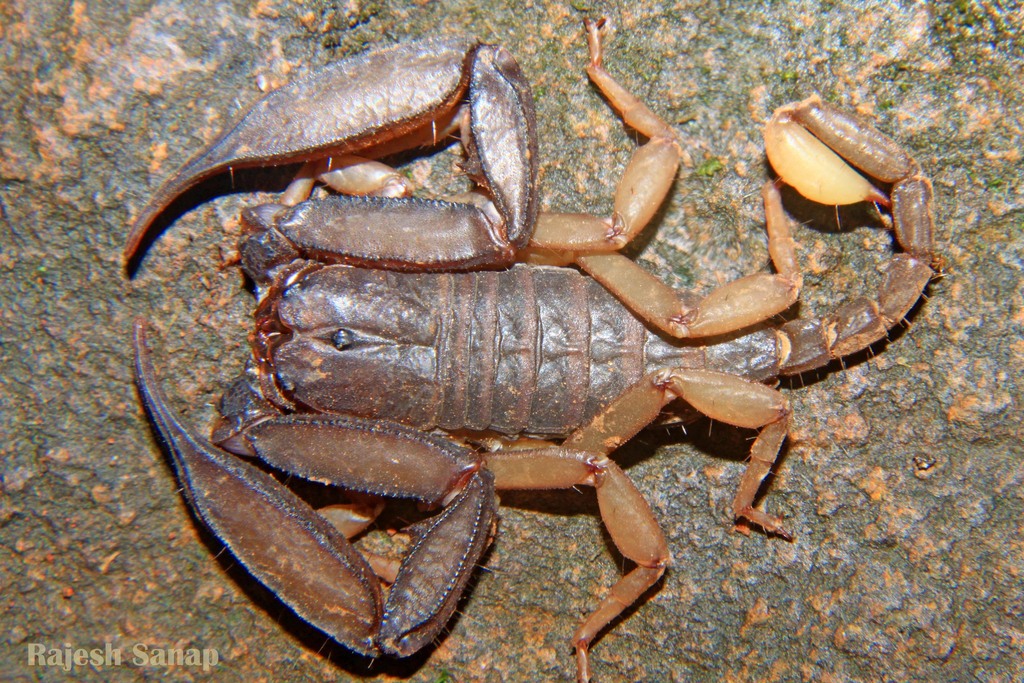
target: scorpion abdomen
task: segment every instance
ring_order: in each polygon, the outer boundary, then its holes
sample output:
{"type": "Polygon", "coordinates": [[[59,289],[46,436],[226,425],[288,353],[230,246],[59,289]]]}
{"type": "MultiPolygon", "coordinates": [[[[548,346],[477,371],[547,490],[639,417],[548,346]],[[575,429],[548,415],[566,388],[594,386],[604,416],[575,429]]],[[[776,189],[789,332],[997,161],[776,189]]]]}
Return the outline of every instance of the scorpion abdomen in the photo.
{"type": "Polygon", "coordinates": [[[597,282],[571,269],[519,265],[507,270],[464,273],[405,273],[330,265],[308,273],[283,291],[275,312],[289,337],[275,345],[269,363],[275,370],[278,387],[295,403],[317,411],[393,420],[424,429],[492,431],[513,435],[564,436],[586,423],[618,396],[652,370],[667,367],[720,369],[744,358],[744,375],[760,380],[777,374],[780,354],[775,333],[765,331],[707,347],[666,340],[649,330],[597,282]]]}
{"type": "Polygon", "coordinates": [[[451,276],[456,302],[451,331],[444,339],[447,362],[441,373],[445,399],[439,426],[448,429],[494,430],[502,433],[556,436],[568,434],[588,420],[645,374],[644,347],[648,334],[645,327],[598,284],[575,271],[565,269],[521,266],[506,271],[473,273],[465,276],[451,276]]]}

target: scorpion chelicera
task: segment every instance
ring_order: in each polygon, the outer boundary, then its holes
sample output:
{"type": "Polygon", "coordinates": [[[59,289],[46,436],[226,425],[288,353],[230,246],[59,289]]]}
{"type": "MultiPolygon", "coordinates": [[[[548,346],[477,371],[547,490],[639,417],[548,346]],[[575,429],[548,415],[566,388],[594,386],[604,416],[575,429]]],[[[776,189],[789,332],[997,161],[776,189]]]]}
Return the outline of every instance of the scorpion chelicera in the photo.
{"type": "Polygon", "coordinates": [[[155,382],[142,320],[135,327],[136,374],[142,399],[169,451],[189,506],[250,572],[301,617],[357,653],[407,656],[434,640],[446,623],[496,529],[496,490],[595,487],[602,520],[617,548],[634,566],[614,584],[572,637],[581,682],[590,679],[588,649],[596,636],[661,578],[671,559],[665,538],[644,496],[608,455],[675,405],[739,427],[759,430],[732,506],[736,517],[788,540],[781,520],[753,506],[757,492],[776,459],[792,416],[788,400],[769,382],[820,367],[878,341],[912,309],[936,271],[930,183],[907,152],[869,125],[815,97],[777,109],[765,128],[767,154],[781,181],[826,206],[868,201],[888,210],[900,252],[891,257],[877,295],[848,302],[826,317],[764,325],[796,302],[802,278],[776,182],[762,188],[773,273],[751,274],[700,297],[674,290],[617,252],[651,220],[673,182],[682,155],[674,130],[617,82],[602,66],[603,22],[587,22],[589,77],[625,122],[649,140],[635,150],[616,190],[612,217],[538,212],[534,105],[530,88],[513,57],[501,47],[460,40],[429,40],[382,49],[334,63],[260,99],[238,122],[167,181],[133,223],[125,253],[131,259],[152,222],[181,193],[208,177],[236,167],[306,162],[279,202],[244,210],[240,263],[258,291],[250,368],[223,396],[221,420],[208,441],[180,421],[155,382]],[[319,512],[271,475],[266,468],[369,496],[411,498],[439,512],[407,528],[413,543],[398,567],[357,551],[349,540],[374,518],[360,504],[319,512]],[[477,191],[446,201],[412,198],[408,181],[375,159],[435,142],[458,131],[477,191]],[[308,199],[317,180],[336,190],[324,199],[308,199]],[[864,176],[890,187],[885,193],[864,176]]]}

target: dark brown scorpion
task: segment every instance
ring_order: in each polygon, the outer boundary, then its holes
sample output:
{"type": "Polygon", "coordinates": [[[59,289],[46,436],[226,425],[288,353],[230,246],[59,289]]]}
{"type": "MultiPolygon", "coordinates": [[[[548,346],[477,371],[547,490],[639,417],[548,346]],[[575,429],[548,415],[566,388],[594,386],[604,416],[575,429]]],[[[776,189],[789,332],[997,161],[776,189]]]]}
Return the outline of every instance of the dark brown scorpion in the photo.
{"type": "Polygon", "coordinates": [[[531,91],[514,59],[500,47],[459,40],[431,40],[384,49],[335,63],[265,97],[160,188],[132,226],[126,253],[132,257],[151,223],[182,191],[215,174],[242,166],[308,162],[279,202],[245,210],[241,262],[259,294],[250,371],[228,389],[211,443],[179,420],[156,383],[141,321],[135,329],[136,372],[142,399],[170,452],[188,504],[251,573],[303,618],[357,653],[407,656],[433,641],[443,628],[496,529],[496,489],[555,489],[595,486],[602,519],[619,552],[634,565],[608,592],[573,635],[580,681],[590,679],[588,650],[595,636],[661,578],[671,559],[665,538],[644,497],[608,455],[675,404],[687,406],[724,423],[759,430],[733,504],[735,516],[789,539],[780,519],[752,506],[758,489],[774,462],[792,416],[789,402],[769,382],[820,367],[874,343],[905,317],[935,273],[930,183],[910,156],[876,129],[814,97],[776,110],[765,132],[768,157],[783,181],[814,201],[831,205],[870,201],[889,210],[900,252],[892,256],[877,295],[847,303],[826,318],[793,320],[775,328],[760,325],[793,305],[802,283],[794,243],[775,182],[763,189],[770,254],[776,273],[750,275],[700,297],[675,291],[617,252],[647,224],[667,194],[680,162],[680,149],[673,130],[602,68],[602,23],[586,22],[592,80],[627,124],[649,140],[636,150],[616,190],[612,217],[538,213],[534,106],[531,91]],[[370,563],[347,539],[369,523],[335,513],[330,522],[278,480],[235,454],[258,458],[273,470],[372,496],[412,498],[440,511],[407,529],[414,541],[394,576],[370,563]],[[413,198],[404,179],[373,158],[441,140],[458,130],[478,191],[451,202],[413,198]],[[463,435],[505,436],[505,447],[487,451],[463,435]],[[317,179],[338,192],[322,199],[307,200],[317,179]],[[850,166],[892,188],[886,194],[850,166]]]}

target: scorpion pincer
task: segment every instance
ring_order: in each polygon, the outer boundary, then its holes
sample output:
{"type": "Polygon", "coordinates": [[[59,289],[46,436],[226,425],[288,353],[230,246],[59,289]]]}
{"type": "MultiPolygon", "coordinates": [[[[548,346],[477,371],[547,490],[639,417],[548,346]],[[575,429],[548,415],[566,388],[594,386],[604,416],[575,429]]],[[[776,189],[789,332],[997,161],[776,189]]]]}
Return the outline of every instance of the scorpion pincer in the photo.
{"type": "Polygon", "coordinates": [[[876,295],[844,304],[826,317],[765,324],[796,301],[802,281],[790,225],[775,182],[763,185],[769,251],[775,272],[749,275],[702,296],[676,291],[617,252],[650,221],[672,185],[682,154],[673,129],[616,81],[602,66],[602,22],[586,22],[590,78],[627,124],[648,139],[636,149],[615,192],[613,216],[538,213],[536,122],[531,91],[516,62],[503,48],[460,40],[430,40],[383,49],[332,64],[261,99],[230,129],[169,179],[135,220],[126,252],[131,259],[153,221],[184,191],[205,179],[234,167],[307,162],[279,202],[245,210],[241,265],[258,289],[250,368],[224,394],[221,420],[208,440],[180,421],[156,383],[141,320],[135,327],[136,374],[142,399],[169,451],[189,505],[249,571],[302,617],[356,653],[407,656],[433,641],[445,625],[496,529],[496,490],[595,487],[602,519],[617,548],[632,564],[573,635],[580,681],[590,679],[589,647],[596,636],[661,578],[671,559],[666,540],[645,498],[609,456],[642,428],[683,405],[724,423],[759,430],[733,502],[734,516],[788,539],[782,520],[752,505],[787,433],[792,408],[772,380],[818,368],[872,344],[905,317],[935,273],[930,184],[908,154],[874,128],[815,97],[778,109],[765,129],[767,153],[781,180],[814,201],[832,205],[867,201],[889,210],[897,244],[876,295]],[[349,540],[374,518],[357,519],[357,505],[321,513],[247,458],[256,457],[272,470],[372,496],[410,498],[440,510],[407,529],[414,541],[397,570],[358,551],[349,540]],[[478,191],[445,201],[412,197],[407,181],[377,160],[402,149],[433,145],[457,130],[478,191]],[[325,198],[309,199],[317,180],[335,190],[325,198]],[[504,436],[503,448],[482,449],[496,434],[504,436]],[[892,188],[886,193],[851,167],[892,188]]]}

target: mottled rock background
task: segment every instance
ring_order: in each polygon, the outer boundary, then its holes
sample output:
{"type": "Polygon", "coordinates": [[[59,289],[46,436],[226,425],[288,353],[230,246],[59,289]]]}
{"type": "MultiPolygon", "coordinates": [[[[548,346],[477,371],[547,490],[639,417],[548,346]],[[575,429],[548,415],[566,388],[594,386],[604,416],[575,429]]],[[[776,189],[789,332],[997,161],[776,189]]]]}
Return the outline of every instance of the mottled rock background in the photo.
{"type": "MultiPolygon", "coordinates": [[[[26,668],[27,645],[216,648],[222,659],[214,671],[174,668],[178,680],[571,681],[575,670],[568,636],[619,572],[621,562],[601,530],[592,492],[505,496],[500,535],[449,634],[434,648],[403,662],[358,660],[301,623],[248,577],[189,516],[165,456],[139,408],[130,368],[130,324],[137,315],[152,319],[157,362],[177,409],[205,430],[222,386],[241,368],[251,299],[233,262],[239,208],[285,182],[281,170],[214,184],[166,219],[131,280],[120,261],[126,225],[158,183],[261,93],[315,67],[372,46],[433,34],[469,34],[510,47],[535,87],[540,122],[543,207],[604,212],[634,140],[586,80],[582,16],[608,14],[618,29],[608,44],[608,68],[676,127],[688,158],[664,211],[638,251],[641,262],[676,285],[703,289],[768,266],[757,190],[767,176],[759,129],[776,105],[814,93],[866,115],[908,147],[934,179],[939,246],[946,272],[893,341],[786,389],[797,411],[788,446],[762,503],[785,517],[796,541],[735,533],[729,511],[748,437],[721,425],[646,432],[618,455],[661,518],[676,562],[661,586],[596,643],[592,660],[600,681],[726,680],[735,681],[1012,681],[1024,679],[1024,465],[1021,438],[1024,217],[1022,145],[1024,18],[1017,2],[858,3],[800,2],[769,10],[774,3],[516,2],[493,8],[468,2],[128,2],[11,0],[0,5],[0,434],[0,676],[6,680],[59,679],[65,672],[26,668]]],[[[875,289],[890,240],[869,210],[834,211],[794,202],[807,281],[801,310],[823,312],[845,298],[875,289]]],[[[406,167],[415,180],[439,193],[461,186],[450,177],[460,155],[452,149],[406,167]]],[[[109,671],[76,667],[79,679],[142,680],[163,672],[126,665],[109,671]]]]}

